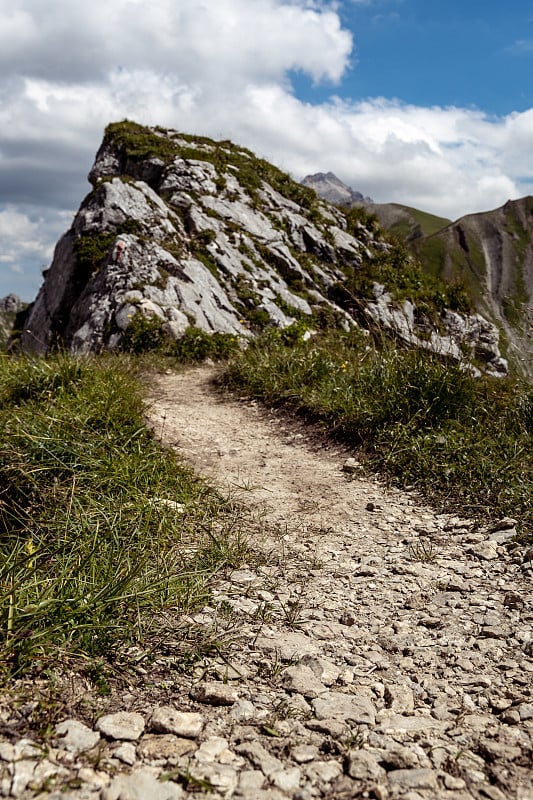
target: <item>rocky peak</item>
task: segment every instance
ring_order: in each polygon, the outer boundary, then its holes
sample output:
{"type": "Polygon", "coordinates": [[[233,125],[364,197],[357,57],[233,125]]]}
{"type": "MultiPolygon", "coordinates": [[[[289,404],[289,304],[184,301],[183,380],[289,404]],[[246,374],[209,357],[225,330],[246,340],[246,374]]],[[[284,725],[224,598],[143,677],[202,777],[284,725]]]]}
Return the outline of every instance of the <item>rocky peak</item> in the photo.
{"type": "Polygon", "coordinates": [[[354,205],[364,205],[373,203],[372,198],[366,197],[343,182],[332,172],[324,173],[319,172],[305,177],[302,181],[302,185],[311,188],[322,198],[333,204],[350,207],[354,205]]]}
{"type": "MultiPolygon", "coordinates": [[[[170,339],[179,339],[190,326],[247,338],[270,324],[283,328],[300,319],[310,328],[333,324],[348,328],[357,325],[387,327],[405,340],[456,357],[464,358],[463,351],[478,356],[477,347],[456,324],[447,332],[443,315],[433,322],[434,337],[427,337],[428,318],[415,310],[406,313],[389,286],[364,296],[356,292],[360,274],[388,255],[390,247],[371,218],[356,209],[344,211],[332,205],[267,162],[228,141],[218,142],[159,128],[146,128],[131,122],[109,124],[89,176],[93,189],[82,203],[70,229],[58,242],[53,260],[40,291],[25,320],[21,343],[23,349],[44,352],[59,343],[76,352],[120,348],[132,320],[149,319],[170,339]]],[[[484,359],[489,370],[499,374],[506,371],[497,348],[497,334],[494,351],[484,359]]]]}

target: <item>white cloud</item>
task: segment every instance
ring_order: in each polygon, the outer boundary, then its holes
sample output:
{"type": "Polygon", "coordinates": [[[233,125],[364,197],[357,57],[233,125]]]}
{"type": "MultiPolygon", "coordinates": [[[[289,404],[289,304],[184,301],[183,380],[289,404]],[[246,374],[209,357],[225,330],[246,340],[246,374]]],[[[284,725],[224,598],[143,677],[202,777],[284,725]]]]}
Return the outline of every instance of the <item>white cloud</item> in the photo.
{"type": "Polygon", "coordinates": [[[317,80],[324,78],[338,80],[344,70],[351,47],[351,34],[341,28],[339,16],[325,4],[291,0],[197,0],[153,0],[149,3],[138,0],[95,0],[91,3],[75,4],[67,0],[50,0],[44,5],[41,0],[1,0],[0,11],[3,21],[0,31],[0,68],[22,75],[39,74],[46,80],[81,82],[102,78],[120,66],[131,71],[139,66],[197,80],[213,77],[240,81],[249,78],[282,78],[287,69],[303,69],[317,80]]]}

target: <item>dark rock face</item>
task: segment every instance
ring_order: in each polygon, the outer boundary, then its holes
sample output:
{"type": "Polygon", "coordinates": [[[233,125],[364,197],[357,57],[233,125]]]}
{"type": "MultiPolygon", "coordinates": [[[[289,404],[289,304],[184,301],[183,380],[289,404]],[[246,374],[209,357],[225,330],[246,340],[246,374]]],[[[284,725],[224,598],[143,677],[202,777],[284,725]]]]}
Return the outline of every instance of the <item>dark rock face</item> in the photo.
{"type": "MultiPolygon", "coordinates": [[[[345,289],[348,277],[389,248],[379,231],[327,202],[251,152],[231,144],[125,122],[109,125],[89,177],[94,189],[82,203],[70,230],[58,242],[50,269],[24,323],[20,346],[27,351],[44,352],[59,344],[79,353],[119,348],[130,323],[140,315],[159,324],[161,331],[172,339],[180,338],[191,324],[207,332],[220,332],[247,338],[267,325],[286,327],[297,319],[307,319],[311,328],[325,319],[347,329],[358,324],[386,326],[406,341],[461,360],[465,353],[477,354],[477,340],[468,315],[457,315],[449,331],[444,314],[428,338],[427,323],[420,328],[420,316],[376,284],[373,300],[356,299],[357,322],[350,293],[345,289]]],[[[498,351],[498,331],[492,334],[493,348],[485,359],[487,371],[503,375],[507,368],[498,351]]]]}

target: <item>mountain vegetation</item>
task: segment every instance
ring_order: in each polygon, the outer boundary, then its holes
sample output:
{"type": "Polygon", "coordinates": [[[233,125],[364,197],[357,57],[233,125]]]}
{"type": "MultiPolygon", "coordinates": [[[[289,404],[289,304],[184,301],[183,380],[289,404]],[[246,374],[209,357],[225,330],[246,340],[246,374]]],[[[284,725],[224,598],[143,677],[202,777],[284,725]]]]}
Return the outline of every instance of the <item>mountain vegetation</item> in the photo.
{"type": "Polygon", "coordinates": [[[390,236],[405,243],[424,273],[447,283],[460,283],[465,290],[472,307],[497,325],[502,335],[502,348],[507,358],[513,362],[514,368],[531,380],[533,376],[533,197],[527,197],[507,202],[503,207],[490,211],[466,216],[454,222],[398,203],[374,204],[330,174],[326,185],[322,173],[305,178],[304,183],[332,202],[344,207],[363,208],[367,214],[373,214],[390,236]]]}

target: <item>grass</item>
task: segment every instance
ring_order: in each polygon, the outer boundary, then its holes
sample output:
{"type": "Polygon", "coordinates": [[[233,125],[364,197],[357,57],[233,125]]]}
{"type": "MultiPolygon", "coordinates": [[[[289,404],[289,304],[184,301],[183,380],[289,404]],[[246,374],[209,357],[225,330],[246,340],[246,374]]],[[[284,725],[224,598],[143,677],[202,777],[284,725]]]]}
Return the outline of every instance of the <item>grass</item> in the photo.
{"type": "Polygon", "coordinates": [[[212,576],[226,565],[238,563],[244,550],[241,523],[235,509],[155,441],[144,424],[141,387],[129,357],[82,358],[59,354],[45,358],[0,356],[0,670],[5,678],[68,661],[68,657],[108,660],[122,648],[147,640],[159,612],[172,608],[172,616],[203,606],[209,599],[212,576]]]}
{"type": "Polygon", "coordinates": [[[420,350],[401,350],[386,342],[379,350],[360,334],[323,334],[305,342],[274,331],[257,338],[247,349],[232,357],[225,374],[225,381],[229,386],[270,403],[279,403],[324,423],[330,431],[359,447],[366,455],[367,464],[398,485],[415,487],[439,507],[483,518],[509,515],[519,519],[522,539],[533,541],[533,388],[514,380],[474,379],[457,365],[420,350]]]}

